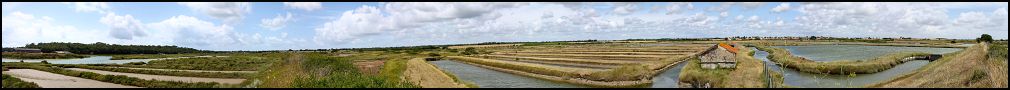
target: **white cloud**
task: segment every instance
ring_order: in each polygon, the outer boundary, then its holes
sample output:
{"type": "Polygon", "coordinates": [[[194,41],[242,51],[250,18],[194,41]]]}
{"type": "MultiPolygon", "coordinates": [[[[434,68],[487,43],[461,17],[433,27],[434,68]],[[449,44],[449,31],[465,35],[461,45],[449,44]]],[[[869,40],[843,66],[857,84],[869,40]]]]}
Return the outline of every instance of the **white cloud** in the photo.
{"type": "Polygon", "coordinates": [[[385,3],[381,9],[377,7],[367,6],[363,6],[355,10],[343,12],[339,20],[331,21],[316,29],[316,35],[315,40],[321,43],[340,44],[350,42],[358,38],[368,36],[378,35],[385,32],[393,32],[431,25],[437,23],[447,23],[461,27],[465,27],[482,26],[488,22],[493,22],[492,20],[503,15],[500,13],[495,13],[496,10],[528,5],[528,3],[485,3],[471,2],[451,3],[429,2],[408,2],[404,3],[398,2],[392,3],[385,3]]]}
{"type": "Polygon", "coordinates": [[[613,3],[614,7],[613,12],[619,15],[627,15],[636,12],[637,9],[639,9],[637,5],[637,3],[613,3]]]}
{"type": "Polygon", "coordinates": [[[729,12],[721,12],[720,15],[720,17],[728,17],[729,16],[729,12]]]}
{"type": "Polygon", "coordinates": [[[104,14],[107,13],[111,12],[110,8],[108,4],[104,2],[75,2],[71,3],[63,3],[66,4],[71,4],[76,12],[95,12],[104,14]]]}
{"type": "Polygon", "coordinates": [[[390,21],[381,15],[381,12],[378,8],[370,6],[363,6],[359,8],[351,11],[344,12],[338,20],[325,23],[322,27],[315,29],[316,34],[315,39],[317,43],[324,44],[340,44],[345,43],[358,37],[377,34],[384,30],[388,30],[394,27],[391,21],[390,21]]]}
{"type": "Polygon", "coordinates": [[[674,14],[678,14],[687,10],[693,10],[694,8],[693,4],[692,4],[688,2],[671,2],[666,9],[668,11],[667,15],[674,14]]]}
{"type": "Polygon", "coordinates": [[[286,7],[291,8],[299,9],[307,11],[312,11],[323,8],[320,2],[285,2],[283,3],[286,7]]]}
{"type": "Polygon", "coordinates": [[[164,35],[171,38],[172,42],[176,45],[196,47],[215,47],[238,46],[243,46],[236,39],[234,35],[233,27],[226,25],[222,25],[218,26],[210,22],[205,21],[189,16],[181,15],[179,16],[175,16],[160,22],[153,23],[148,26],[151,30],[158,31],[160,35],[164,35]]]}
{"type": "Polygon", "coordinates": [[[116,15],[113,13],[108,13],[108,14],[100,19],[99,22],[106,25],[110,27],[109,35],[114,38],[119,39],[131,40],[135,37],[142,37],[147,36],[147,33],[145,32],[145,28],[142,23],[131,15],[120,16],[116,15]]]}
{"type": "Polygon", "coordinates": [[[228,24],[236,24],[240,22],[244,18],[247,13],[251,12],[251,3],[247,2],[180,2],[179,4],[186,6],[195,11],[204,13],[210,16],[215,18],[224,20],[228,24]]]}
{"type": "Polygon", "coordinates": [[[773,10],[770,11],[778,13],[779,12],[783,12],[788,10],[792,8],[791,7],[789,3],[781,3],[781,4],[771,9],[773,10]]]}
{"type": "Polygon", "coordinates": [[[278,15],[277,17],[269,19],[262,19],[261,22],[260,26],[266,28],[270,30],[274,30],[275,31],[283,28],[287,26],[287,24],[291,21],[292,17],[292,14],[290,13],[285,14],[287,15],[278,15]]]}
{"type": "Polygon", "coordinates": [[[29,43],[50,42],[97,42],[106,39],[103,37],[105,33],[94,30],[80,30],[72,26],[54,24],[58,21],[52,18],[45,16],[37,16],[20,12],[12,12],[11,14],[2,17],[2,38],[3,47],[20,47],[29,43]]]}
{"type": "Polygon", "coordinates": [[[765,5],[765,3],[763,2],[741,2],[738,4],[746,9],[753,9],[758,8],[765,5]]]}

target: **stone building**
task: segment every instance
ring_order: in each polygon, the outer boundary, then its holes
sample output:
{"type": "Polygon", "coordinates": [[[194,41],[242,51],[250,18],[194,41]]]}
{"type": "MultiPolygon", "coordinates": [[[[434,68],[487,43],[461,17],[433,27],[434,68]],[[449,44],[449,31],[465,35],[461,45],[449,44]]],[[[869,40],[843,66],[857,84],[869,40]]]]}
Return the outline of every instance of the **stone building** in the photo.
{"type": "Polygon", "coordinates": [[[731,69],[736,67],[737,60],[736,55],[740,51],[733,45],[732,45],[724,43],[720,43],[717,45],[713,46],[704,52],[699,58],[701,61],[700,63],[703,69],[731,69]]]}

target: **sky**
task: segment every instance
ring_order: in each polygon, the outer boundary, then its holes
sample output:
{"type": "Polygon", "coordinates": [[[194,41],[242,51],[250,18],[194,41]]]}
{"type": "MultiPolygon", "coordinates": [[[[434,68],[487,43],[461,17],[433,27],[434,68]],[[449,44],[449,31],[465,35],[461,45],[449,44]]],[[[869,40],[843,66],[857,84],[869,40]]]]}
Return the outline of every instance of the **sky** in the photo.
{"type": "Polygon", "coordinates": [[[821,36],[844,37],[902,37],[972,39],[984,34],[989,34],[998,39],[1006,39],[1008,35],[1007,2],[826,2],[811,3],[805,2],[600,2],[346,2],[118,2],[3,2],[2,19],[2,47],[19,47],[30,43],[57,42],[129,44],[136,45],[170,45],[217,51],[355,48],[457,44],[488,42],[508,42],[531,41],[650,39],[667,38],[697,38],[747,36],[821,36]]]}

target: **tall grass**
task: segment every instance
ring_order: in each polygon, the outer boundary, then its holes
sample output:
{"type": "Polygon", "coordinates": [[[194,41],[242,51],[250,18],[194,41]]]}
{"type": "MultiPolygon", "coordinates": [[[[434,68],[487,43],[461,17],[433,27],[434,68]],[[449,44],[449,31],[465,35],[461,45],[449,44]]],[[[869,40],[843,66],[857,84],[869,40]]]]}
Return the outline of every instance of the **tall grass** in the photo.
{"type": "Polygon", "coordinates": [[[31,82],[26,82],[14,77],[4,74],[2,76],[2,88],[41,88],[41,87],[31,82]]]}
{"type": "Polygon", "coordinates": [[[97,70],[116,72],[131,73],[143,74],[158,75],[177,76],[190,77],[194,77],[217,78],[247,78],[251,76],[250,74],[242,73],[223,73],[201,72],[196,72],[174,71],[168,71],[150,70],[130,69],[126,68],[122,68],[108,67],[101,65],[55,65],[60,67],[69,68],[79,68],[97,70]]]}
{"type": "MultiPolygon", "coordinates": [[[[351,62],[350,60],[340,58],[336,58],[315,54],[309,54],[307,60],[303,65],[305,69],[309,69],[310,76],[318,76],[316,77],[307,77],[298,79],[292,87],[299,88],[419,88],[419,86],[413,85],[399,79],[398,74],[390,76],[384,73],[402,73],[402,70],[392,70],[380,72],[381,76],[372,76],[363,74],[358,71],[351,62]]],[[[402,66],[393,65],[394,67],[401,67],[402,66]]],[[[389,62],[393,64],[397,62],[389,62]]],[[[402,67],[397,69],[403,69],[402,67]]],[[[385,65],[384,65],[386,67],[390,67],[385,65]]]]}
{"type": "Polygon", "coordinates": [[[760,45],[756,45],[757,49],[769,52],[769,60],[778,63],[783,66],[805,72],[828,74],[845,75],[854,73],[857,74],[866,74],[880,72],[892,68],[897,65],[906,62],[904,59],[908,57],[931,55],[929,53],[915,52],[904,52],[894,53],[867,60],[843,60],[832,62],[817,62],[800,57],[792,55],[788,50],[781,48],[760,45]]]}
{"type": "Polygon", "coordinates": [[[199,56],[196,54],[130,54],[128,55],[113,55],[111,59],[109,60],[119,60],[136,59],[149,59],[168,58],[187,57],[199,56]]]}
{"type": "Polygon", "coordinates": [[[267,59],[255,57],[234,56],[232,57],[209,57],[187,58],[176,59],[166,60],[159,60],[151,61],[144,65],[121,65],[119,66],[126,67],[147,68],[166,69],[195,70],[202,70],[225,71],[255,71],[265,67],[272,59],[267,59]]]}

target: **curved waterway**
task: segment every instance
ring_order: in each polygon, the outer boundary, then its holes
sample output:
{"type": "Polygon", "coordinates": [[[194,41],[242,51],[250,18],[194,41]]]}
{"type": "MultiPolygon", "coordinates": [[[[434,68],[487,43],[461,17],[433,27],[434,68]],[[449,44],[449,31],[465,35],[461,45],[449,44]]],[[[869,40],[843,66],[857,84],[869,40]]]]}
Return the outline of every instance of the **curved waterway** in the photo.
{"type": "Polygon", "coordinates": [[[942,54],[955,52],[962,50],[959,48],[942,48],[920,47],[905,47],[883,46],[872,46],[850,45],[812,45],[808,46],[775,46],[786,49],[794,55],[812,60],[821,62],[825,61],[846,60],[863,60],[872,59],[881,56],[893,53],[902,52],[906,52],[910,51],[931,53],[936,54],[942,54]]]}
{"type": "Polygon", "coordinates": [[[147,62],[155,60],[162,60],[160,59],[140,59],[118,60],[111,60],[112,56],[92,56],[87,58],[71,59],[10,59],[4,58],[3,57],[2,62],[37,62],[46,61],[53,64],[123,64],[133,62],[147,62]]]}
{"type": "MultiPolygon", "coordinates": [[[[908,73],[927,65],[930,61],[920,60],[915,60],[900,64],[890,69],[881,72],[870,74],[859,74],[855,76],[843,75],[835,75],[817,74],[802,72],[792,69],[781,67],[768,60],[769,53],[752,48],[751,49],[756,51],[754,57],[764,61],[769,69],[783,74],[785,83],[787,85],[795,87],[812,88],[847,88],[862,87],[866,85],[892,79],[897,76],[908,73]]],[[[826,61],[841,60],[859,60],[868,59],[896,52],[909,51],[915,51],[926,52],[936,54],[943,54],[955,52],[961,50],[956,48],[938,48],[916,47],[901,47],[879,46],[838,45],[817,45],[813,46],[780,46],[789,50],[795,55],[816,60],[826,61]]]]}
{"type": "MultiPolygon", "coordinates": [[[[429,63],[433,64],[444,71],[454,75],[458,78],[475,84],[482,88],[594,88],[590,86],[573,84],[561,82],[556,82],[518,75],[496,71],[450,60],[440,60],[438,61],[429,61],[429,63]]],[[[655,88],[678,88],[679,74],[681,69],[685,63],[679,63],[653,78],[654,83],[648,87],[655,88]]]]}

